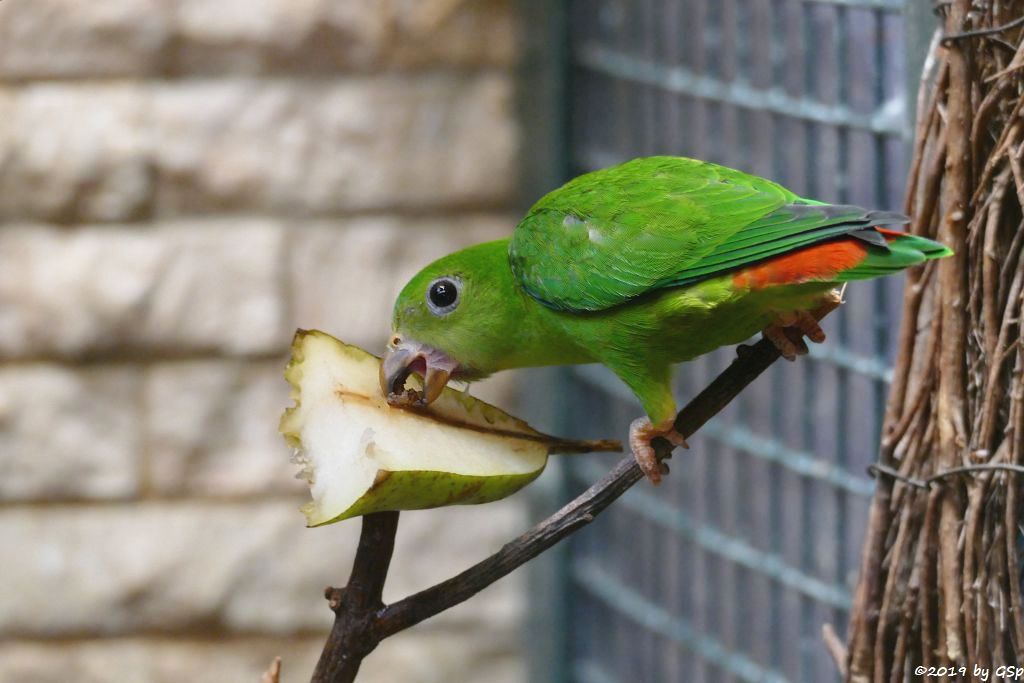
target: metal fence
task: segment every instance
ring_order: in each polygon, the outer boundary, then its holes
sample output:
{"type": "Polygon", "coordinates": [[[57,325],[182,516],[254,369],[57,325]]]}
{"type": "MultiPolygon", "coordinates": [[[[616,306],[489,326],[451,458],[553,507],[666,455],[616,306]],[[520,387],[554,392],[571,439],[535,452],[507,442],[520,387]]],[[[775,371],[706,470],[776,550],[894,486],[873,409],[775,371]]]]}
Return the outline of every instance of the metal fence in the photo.
{"type": "MultiPolygon", "coordinates": [[[[675,456],[671,474],[658,489],[642,482],[590,527],[572,538],[562,569],[564,659],[561,678],[585,683],[639,683],[649,681],[831,681],[838,675],[822,644],[821,627],[828,622],[843,634],[872,485],[864,470],[875,457],[899,315],[901,281],[893,279],[851,285],[846,306],[826,324],[830,340],[796,363],[779,363],[675,456]]],[[[710,160],[769,177],[808,197],[898,210],[908,158],[908,44],[902,1],[871,0],[578,0],[568,2],[567,163],[573,175],[642,155],[672,153],[710,160]]],[[[621,433],[640,409],[627,390],[604,369],[587,367],[569,370],[561,399],[565,428],[592,436],[621,433]]],[[[731,360],[731,348],[684,365],[677,377],[680,404],[694,395],[731,360]]],[[[606,471],[605,459],[588,456],[567,466],[567,493],[577,491],[606,471]]]]}

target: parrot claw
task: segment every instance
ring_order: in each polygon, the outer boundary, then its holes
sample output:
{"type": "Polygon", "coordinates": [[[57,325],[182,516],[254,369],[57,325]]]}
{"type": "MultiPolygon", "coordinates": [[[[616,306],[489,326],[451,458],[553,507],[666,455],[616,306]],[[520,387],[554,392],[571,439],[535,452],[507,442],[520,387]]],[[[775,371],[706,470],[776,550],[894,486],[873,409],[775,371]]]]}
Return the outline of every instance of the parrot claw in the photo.
{"type": "Polygon", "coordinates": [[[783,358],[789,361],[794,361],[797,355],[805,355],[809,352],[807,345],[803,338],[805,334],[813,343],[821,343],[825,341],[826,336],[814,315],[808,311],[796,311],[779,315],[775,322],[763,330],[763,336],[771,341],[779,351],[783,358]]]}
{"type": "Polygon", "coordinates": [[[667,475],[669,471],[668,465],[660,461],[652,444],[654,438],[663,438],[669,441],[675,447],[689,448],[684,436],[675,430],[673,418],[657,426],[653,425],[647,417],[641,417],[633,421],[630,426],[629,437],[629,442],[633,455],[644,474],[653,484],[659,484],[663,475],[667,475]]]}

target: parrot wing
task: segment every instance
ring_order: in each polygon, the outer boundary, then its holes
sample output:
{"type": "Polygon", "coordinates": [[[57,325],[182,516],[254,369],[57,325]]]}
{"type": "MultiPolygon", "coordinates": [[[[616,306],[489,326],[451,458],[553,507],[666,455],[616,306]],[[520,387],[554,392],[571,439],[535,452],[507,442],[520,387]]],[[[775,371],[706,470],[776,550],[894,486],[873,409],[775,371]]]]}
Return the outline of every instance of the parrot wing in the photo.
{"type": "Polygon", "coordinates": [[[581,176],[543,197],[516,228],[509,245],[509,262],[518,281],[531,296],[553,309],[572,311],[596,311],[613,307],[653,290],[690,284],[779,254],[847,234],[883,248],[887,242],[873,227],[907,222],[901,214],[865,211],[859,207],[823,204],[806,200],[768,180],[713,164],[680,157],[647,157],[581,176]]]}

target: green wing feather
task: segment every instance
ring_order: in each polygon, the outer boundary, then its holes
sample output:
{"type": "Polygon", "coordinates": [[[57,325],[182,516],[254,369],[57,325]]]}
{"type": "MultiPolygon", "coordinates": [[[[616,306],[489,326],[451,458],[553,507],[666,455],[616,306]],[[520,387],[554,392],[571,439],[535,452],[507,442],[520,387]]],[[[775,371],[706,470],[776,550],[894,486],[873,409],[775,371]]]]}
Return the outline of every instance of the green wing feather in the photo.
{"type": "Polygon", "coordinates": [[[901,214],[877,211],[868,211],[856,206],[813,203],[805,201],[784,206],[738,231],[717,249],[693,267],[684,269],[659,286],[678,286],[688,284],[774,256],[837,237],[853,236],[877,247],[883,253],[890,248],[885,239],[871,228],[905,223],[908,219],[901,214]]]}
{"type": "Polygon", "coordinates": [[[857,207],[828,205],[803,199],[771,181],[714,164],[680,157],[647,157],[581,176],[540,199],[518,226],[509,245],[510,264],[518,280],[533,297],[553,308],[572,311],[602,311],[658,288],[685,285],[778,254],[844,234],[858,235],[870,243],[885,247],[885,241],[869,227],[907,222],[900,214],[866,211],[857,207]]]}
{"type": "Polygon", "coordinates": [[[837,274],[835,282],[847,282],[889,275],[932,259],[942,258],[952,255],[953,251],[946,246],[924,237],[908,234],[901,234],[887,244],[889,250],[869,250],[864,260],[852,268],[837,274]]]}

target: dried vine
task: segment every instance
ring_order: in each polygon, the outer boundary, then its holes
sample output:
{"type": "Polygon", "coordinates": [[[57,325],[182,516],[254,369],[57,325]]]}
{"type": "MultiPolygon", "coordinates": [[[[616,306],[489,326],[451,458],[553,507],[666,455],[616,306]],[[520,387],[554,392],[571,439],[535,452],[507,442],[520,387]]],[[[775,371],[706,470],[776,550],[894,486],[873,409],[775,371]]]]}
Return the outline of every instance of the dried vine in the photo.
{"type": "Polygon", "coordinates": [[[1024,0],[956,0],[935,5],[943,19],[942,38],[935,41],[920,100],[915,149],[906,203],[916,233],[934,237],[955,249],[957,254],[910,275],[904,305],[904,321],[878,467],[878,486],[871,510],[850,627],[845,677],[849,682],[922,680],[918,667],[955,667],[946,680],[970,680],[975,665],[987,669],[1024,663],[1024,606],[1021,601],[1020,502],[1024,456],[1024,356],[1020,321],[1024,284],[1024,160],[1024,0]]]}

